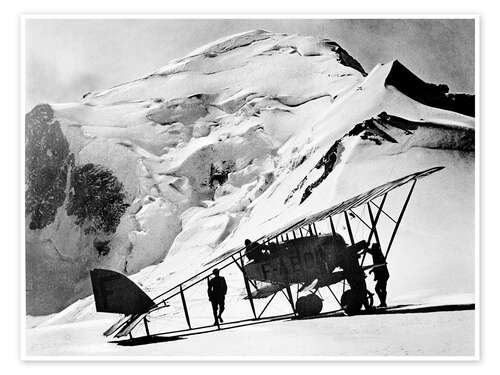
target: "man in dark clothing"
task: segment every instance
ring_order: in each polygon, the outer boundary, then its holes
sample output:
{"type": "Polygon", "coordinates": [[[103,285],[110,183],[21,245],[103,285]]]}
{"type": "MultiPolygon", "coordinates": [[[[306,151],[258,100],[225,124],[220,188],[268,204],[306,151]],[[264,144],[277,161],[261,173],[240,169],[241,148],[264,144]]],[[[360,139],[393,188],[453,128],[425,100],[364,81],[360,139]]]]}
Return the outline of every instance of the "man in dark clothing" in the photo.
{"type": "Polygon", "coordinates": [[[258,244],[253,244],[251,240],[247,239],[245,241],[245,255],[249,261],[255,260],[257,250],[256,245],[258,244]]]}
{"type": "Polygon", "coordinates": [[[339,260],[339,265],[343,270],[351,291],[353,300],[352,299],[351,305],[343,308],[357,313],[364,305],[366,310],[371,309],[367,299],[368,292],[366,287],[365,274],[359,263],[358,258],[357,247],[350,247],[345,247],[341,257],[339,260]]]}
{"type": "Polygon", "coordinates": [[[377,265],[369,272],[374,274],[374,280],[376,281],[375,290],[380,301],[379,307],[387,307],[386,301],[387,295],[387,282],[389,278],[389,274],[385,258],[378,243],[374,243],[368,251],[371,255],[373,260],[373,264],[377,265]]]}
{"type": "Polygon", "coordinates": [[[223,322],[221,315],[224,310],[225,297],[227,290],[227,285],[223,276],[219,276],[219,271],[216,267],[213,271],[214,278],[209,279],[208,284],[208,296],[212,306],[214,318],[214,325],[218,325],[223,322]]]}
{"type": "Polygon", "coordinates": [[[253,242],[246,238],[245,243],[245,256],[246,256],[248,260],[256,262],[263,260],[269,257],[270,251],[268,246],[260,244],[256,242],[253,242]]]}

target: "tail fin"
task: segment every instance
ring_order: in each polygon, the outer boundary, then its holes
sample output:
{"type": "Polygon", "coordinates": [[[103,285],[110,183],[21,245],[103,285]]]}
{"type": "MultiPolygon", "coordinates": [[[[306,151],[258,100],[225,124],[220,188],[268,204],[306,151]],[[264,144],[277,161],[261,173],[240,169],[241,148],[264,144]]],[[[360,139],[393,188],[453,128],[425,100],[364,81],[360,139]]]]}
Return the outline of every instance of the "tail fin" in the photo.
{"type": "Polygon", "coordinates": [[[104,269],[95,269],[90,271],[90,274],[95,302],[97,312],[105,312],[127,314],[141,314],[146,312],[155,306],[153,300],[133,282],[125,276],[117,272],[104,269]]]}

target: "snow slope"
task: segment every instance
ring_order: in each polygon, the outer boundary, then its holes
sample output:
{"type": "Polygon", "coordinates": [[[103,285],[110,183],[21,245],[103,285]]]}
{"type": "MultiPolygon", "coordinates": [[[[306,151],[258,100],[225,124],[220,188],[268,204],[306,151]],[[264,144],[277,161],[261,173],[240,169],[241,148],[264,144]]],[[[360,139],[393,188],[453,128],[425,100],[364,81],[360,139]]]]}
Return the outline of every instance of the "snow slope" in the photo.
{"type": "MultiPolygon", "coordinates": [[[[212,259],[241,244],[245,238],[255,239],[305,214],[314,213],[397,177],[435,166],[445,166],[445,170],[419,182],[390,259],[391,297],[412,300],[460,293],[474,300],[474,142],[473,97],[448,95],[442,87],[422,82],[396,61],[380,64],[367,75],[359,63],[335,42],[297,35],[279,34],[256,30],[219,40],[165,66],[145,77],[106,90],[86,94],[81,102],[37,106],[27,116],[27,179],[26,257],[27,261],[27,313],[36,316],[66,309],[42,323],[42,327],[97,318],[89,292],[88,270],[95,267],[110,268],[130,275],[153,297],[196,272],[212,259]]],[[[234,290],[230,300],[239,304],[241,290],[234,290]]],[[[395,204],[386,209],[395,214],[400,205],[395,204]]],[[[228,274],[228,281],[239,276],[228,274]]],[[[200,304],[200,314],[207,312],[200,304]]]]}

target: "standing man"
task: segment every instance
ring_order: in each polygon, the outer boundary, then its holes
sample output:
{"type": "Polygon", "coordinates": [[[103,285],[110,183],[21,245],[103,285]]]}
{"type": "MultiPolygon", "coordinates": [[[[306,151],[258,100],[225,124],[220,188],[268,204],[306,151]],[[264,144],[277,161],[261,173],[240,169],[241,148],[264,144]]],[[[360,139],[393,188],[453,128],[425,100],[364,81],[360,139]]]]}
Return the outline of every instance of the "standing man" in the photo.
{"type": "Polygon", "coordinates": [[[216,267],[212,272],[214,277],[208,280],[208,296],[212,306],[214,318],[214,325],[218,325],[223,322],[221,315],[224,310],[225,297],[227,290],[227,285],[223,276],[219,276],[219,271],[216,267]]]}
{"type": "Polygon", "coordinates": [[[370,310],[370,306],[367,299],[368,292],[365,279],[365,274],[363,268],[360,266],[358,258],[359,256],[357,246],[344,246],[341,258],[339,260],[339,265],[342,269],[345,275],[345,277],[350,287],[350,293],[348,294],[350,297],[343,301],[344,294],[341,299],[341,303],[344,310],[347,314],[354,314],[359,312],[364,305],[366,310],[370,310]]]}
{"type": "Polygon", "coordinates": [[[371,254],[375,267],[369,272],[374,274],[374,280],[376,281],[375,290],[380,301],[379,307],[383,308],[387,307],[386,301],[387,295],[387,282],[389,278],[389,272],[387,266],[386,260],[384,256],[378,243],[374,243],[368,251],[371,254]]]}

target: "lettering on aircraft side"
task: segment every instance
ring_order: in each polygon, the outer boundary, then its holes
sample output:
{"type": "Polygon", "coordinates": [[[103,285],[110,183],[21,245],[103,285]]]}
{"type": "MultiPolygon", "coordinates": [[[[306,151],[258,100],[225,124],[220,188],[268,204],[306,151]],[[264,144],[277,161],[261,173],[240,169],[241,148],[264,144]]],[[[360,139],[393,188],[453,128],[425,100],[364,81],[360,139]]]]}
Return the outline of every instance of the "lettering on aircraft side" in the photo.
{"type": "Polygon", "coordinates": [[[291,277],[296,278],[312,272],[320,272],[324,269],[327,269],[326,260],[322,246],[318,246],[314,249],[306,248],[303,252],[299,251],[290,251],[290,254],[283,254],[280,256],[272,258],[268,260],[259,262],[261,274],[264,280],[273,280],[277,279],[282,280],[286,280],[291,277]]]}

